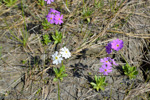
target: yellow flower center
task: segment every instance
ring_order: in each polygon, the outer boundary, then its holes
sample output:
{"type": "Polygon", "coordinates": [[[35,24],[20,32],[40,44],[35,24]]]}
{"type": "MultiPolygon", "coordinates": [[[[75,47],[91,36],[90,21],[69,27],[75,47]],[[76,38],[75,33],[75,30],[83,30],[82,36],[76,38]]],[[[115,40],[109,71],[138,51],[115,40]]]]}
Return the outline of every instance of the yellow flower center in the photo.
{"type": "Polygon", "coordinates": [[[57,55],[55,58],[56,59],[58,59],[57,55]]]}
{"type": "Polygon", "coordinates": [[[51,18],[50,18],[51,20],[53,19],[51,18]]]}
{"type": "Polygon", "coordinates": [[[108,62],[107,60],[106,63],[108,62]]]}
{"type": "Polygon", "coordinates": [[[60,20],[60,19],[61,18],[57,19],[60,20]]]}
{"type": "Polygon", "coordinates": [[[107,69],[103,70],[106,71],[107,71],[107,69]]]}
{"type": "Polygon", "coordinates": [[[67,51],[64,52],[69,53],[67,51]]]}
{"type": "Polygon", "coordinates": [[[117,44],[117,47],[119,47],[119,44],[117,44]]]}

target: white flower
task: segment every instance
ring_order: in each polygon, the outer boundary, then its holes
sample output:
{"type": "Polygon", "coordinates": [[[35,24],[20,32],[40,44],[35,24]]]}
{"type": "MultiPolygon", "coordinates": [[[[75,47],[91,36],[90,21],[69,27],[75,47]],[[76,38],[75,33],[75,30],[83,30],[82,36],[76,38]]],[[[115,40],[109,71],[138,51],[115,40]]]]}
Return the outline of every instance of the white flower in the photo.
{"type": "Polygon", "coordinates": [[[62,55],[59,55],[57,51],[53,54],[55,55],[52,55],[53,64],[57,64],[56,65],[60,63],[62,63],[60,62],[64,59],[60,56],[62,55]]]}
{"type": "Polygon", "coordinates": [[[66,59],[72,56],[71,55],[71,54],[69,50],[65,47],[60,49],[60,53],[62,56],[63,57],[66,59]]]}

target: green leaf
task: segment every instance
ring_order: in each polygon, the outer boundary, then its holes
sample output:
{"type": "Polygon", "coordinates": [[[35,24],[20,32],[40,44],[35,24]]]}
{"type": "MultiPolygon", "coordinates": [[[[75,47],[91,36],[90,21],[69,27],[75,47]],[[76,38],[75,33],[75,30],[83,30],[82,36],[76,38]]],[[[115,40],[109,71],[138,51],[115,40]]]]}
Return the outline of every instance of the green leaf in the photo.
{"type": "Polygon", "coordinates": [[[97,76],[95,74],[95,80],[97,83],[97,76]]]}
{"type": "Polygon", "coordinates": [[[132,67],[128,64],[124,65],[126,66],[122,66],[122,67],[124,71],[125,76],[126,75],[131,79],[137,77],[135,75],[139,74],[138,73],[138,71],[136,71],[136,67],[132,66],[132,67]]]}
{"type": "Polygon", "coordinates": [[[58,36],[59,32],[58,34],[58,30],[54,31],[56,32],[56,36],[58,36]]]}
{"type": "Polygon", "coordinates": [[[55,41],[54,44],[57,44],[58,42],[59,41],[55,41]]]}
{"type": "Polygon", "coordinates": [[[55,82],[59,79],[56,78],[54,78],[53,81],[55,82]]]}
{"type": "Polygon", "coordinates": [[[136,71],[132,74],[135,75],[139,74],[138,73],[138,71],[136,71]]]}
{"type": "Polygon", "coordinates": [[[136,77],[134,75],[130,75],[129,78],[130,79],[132,79],[136,77]]]}
{"type": "Polygon", "coordinates": [[[122,66],[123,71],[125,68],[125,66],[122,66]]]}
{"type": "Polygon", "coordinates": [[[90,18],[87,18],[88,23],[90,23],[90,18]]]}
{"type": "Polygon", "coordinates": [[[18,0],[3,0],[3,2],[5,2],[7,7],[13,6],[17,1],[18,0]]]}
{"type": "Polygon", "coordinates": [[[135,71],[136,69],[136,67],[131,67],[134,69],[131,71],[135,71]]]}
{"type": "Polygon", "coordinates": [[[53,69],[56,75],[57,73],[58,75],[58,69],[57,68],[53,68],[53,69]]]}
{"type": "Polygon", "coordinates": [[[65,72],[65,66],[63,64],[60,68],[60,72],[61,74],[64,70],[65,72]]]}
{"type": "Polygon", "coordinates": [[[103,83],[103,86],[106,86],[107,84],[108,83],[103,83]]]}
{"type": "Polygon", "coordinates": [[[55,41],[56,39],[55,35],[52,35],[52,37],[55,41]]]}
{"type": "Polygon", "coordinates": [[[95,86],[97,85],[93,82],[89,83],[93,86],[95,86]]]}
{"type": "Polygon", "coordinates": [[[47,34],[43,35],[43,37],[44,44],[46,44],[46,45],[50,42],[52,41],[49,39],[49,36],[50,35],[47,34]]]}
{"type": "Polygon", "coordinates": [[[94,78],[96,82],[97,83],[92,82],[90,83],[93,87],[95,89],[98,91],[100,90],[98,89],[103,89],[104,91],[104,86],[108,85],[105,83],[105,78],[107,77],[97,77],[96,74],[94,78]]]}
{"type": "Polygon", "coordinates": [[[52,38],[56,41],[53,43],[58,44],[56,43],[61,43],[63,37],[61,32],[57,32],[59,31],[57,29],[55,32],[55,35],[52,35],[52,38]]]}
{"type": "Polygon", "coordinates": [[[61,77],[60,80],[63,81],[63,77],[61,77]]]}
{"type": "Polygon", "coordinates": [[[69,75],[67,74],[62,74],[61,77],[65,77],[69,75]]]}
{"type": "Polygon", "coordinates": [[[96,89],[98,92],[100,88],[98,87],[96,87],[96,89]]]}
{"type": "Polygon", "coordinates": [[[100,89],[104,91],[105,90],[104,87],[100,87],[100,89]]]}
{"type": "Polygon", "coordinates": [[[103,77],[103,82],[105,82],[105,77],[103,77]]]}

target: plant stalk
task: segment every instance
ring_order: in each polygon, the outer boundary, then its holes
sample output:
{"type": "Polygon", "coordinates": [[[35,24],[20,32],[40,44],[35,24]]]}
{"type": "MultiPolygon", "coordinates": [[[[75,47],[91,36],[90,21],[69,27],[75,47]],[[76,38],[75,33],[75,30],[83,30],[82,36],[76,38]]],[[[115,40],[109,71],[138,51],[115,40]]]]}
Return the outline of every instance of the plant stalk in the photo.
{"type": "Polygon", "coordinates": [[[125,60],[126,64],[128,64],[128,63],[125,58],[122,54],[123,53],[119,52],[123,59],[125,60]]]}
{"type": "Polygon", "coordinates": [[[59,80],[57,84],[58,88],[58,100],[60,100],[60,91],[59,82],[59,80]]]}

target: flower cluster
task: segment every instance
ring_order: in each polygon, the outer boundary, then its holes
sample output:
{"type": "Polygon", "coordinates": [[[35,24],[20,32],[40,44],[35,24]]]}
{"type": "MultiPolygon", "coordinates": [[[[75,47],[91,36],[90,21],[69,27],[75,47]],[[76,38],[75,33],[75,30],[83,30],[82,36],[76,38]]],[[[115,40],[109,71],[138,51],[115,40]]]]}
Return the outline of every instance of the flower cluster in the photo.
{"type": "Polygon", "coordinates": [[[52,58],[53,62],[52,63],[57,65],[57,64],[61,63],[61,62],[63,59],[63,57],[66,59],[72,56],[71,55],[71,54],[69,50],[65,47],[63,48],[61,48],[59,54],[57,50],[54,54],[53,56],[52,54],[52,58]]]}
{"type": "Polygon", "coordinates": [[[51,8],[47,16],[46,17],[48,22],[50,22],[50,24],[55,24],[53,23],[58,24],[59,24],[63,23],[62,18],[63,20],[63,15],[60,14],[60,12],[51,8]]]}
{"type": "Polygon", "coordinates": [[[99,68],[100,71],[98,71],[104,74],[102,75],[108,75],[108,73],[112,72],[112,64],[117,66],[119,64],[116,64],[116,63],[113,58],[112,60],[110,57],[107,57],[100,59],[100,62],[103,63],[102,67],[99,68]]]}
{"type": "Polygon", "coordinates": [[[118,39],[117,39],[115,40],[114,40],[109,43],[108,44],[106,47],[106,51],[109,55],[112,51],[113,48],[115,50],[118,51],[121,49],[122,49],[123,45],[123,41],[118,39]]]}
{"type": "Polygon", "coordinates": [[[46,3],[48,4],[52,4],[50,3],[55,1],[53,0],[43,0],[48,2],[46,3]]]}
{"type": "MultiPolygon", "coordinates": [[[[116,63],[113,58],[112,60],[110,57],[107,57],[99,60],[101,61],[99,62],[103,63],[102,67],[99,68],[100,71],[98,71],[103,73],[103,75],[108,75],[108,73],[112,72],[112,64],[117,66],[119,64],[116,64],[116,63]]],[[[122,49],[123,45],[123,41],[118,39],[114,40],[108,43],[106,47],[106,51],[109,55],[112,51],[113,48],[115,50],[118,51],[121,49],[122,49]]]]}

